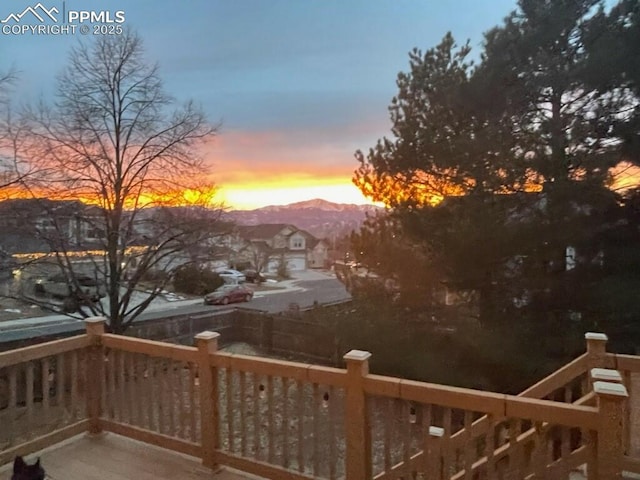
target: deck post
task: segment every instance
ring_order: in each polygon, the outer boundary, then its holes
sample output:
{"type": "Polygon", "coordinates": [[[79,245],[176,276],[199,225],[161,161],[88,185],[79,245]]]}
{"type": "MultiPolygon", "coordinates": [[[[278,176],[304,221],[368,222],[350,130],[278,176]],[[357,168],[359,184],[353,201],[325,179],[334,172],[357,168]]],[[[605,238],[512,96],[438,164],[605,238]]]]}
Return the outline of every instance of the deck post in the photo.
{"type": "Polygon", "coordinates": [[[622,471],[621,464],[624,446],[623,437],[623,427],[624,405],[629,396],[626,387],[619,383],[596,381],[594,385],[594,391],[597,396],[600,422],[597,434],[596,446],[597,450],[595,472],[588,471],[588,479],[592,478],[604,480],[622,478],[622,471]]]}
{"type": "Polygon", "coordinates": [[[368,359],[372,356],[368,351],[352,350],[343,356],[347,366],[347,380],[345,414],[346,453],[346,480],[360,480],[372,478],[371,438],[369,416],[364,389],[364,378],[369,374],[369,366],[368,359]]]}
{"type": "Polygon", "coordinates": [[[443,467],[441,457],[441,439],[444,435],[444,428],[433,426],[429,426],[428,433],[425,438],[426,444],[424,451],[424,468],[425,472],[428,472],[427,478],[440,479],[444,477],[443,467]]]}
{"type": "Polygon", "coordinates": [[[606,368],[606,345],[608,338],[606,334],[601,333],[587,332],[585,336],[587,347],[587,353],[589,361],[588,369],[590,370],[594,368],[606,368]]]}
{"type": "Polygon", "coordinates": [[[89,421],[89,428],[88,430],[90,434],[99,434],[102,430],[100,419],[102,412],[102,386],[105,373],[104,368],[104,357],[101,337],[105,332],[106,317],[90,317],[85,320],[85,325],[86,333],[89,337],[91,344],[88,356],[87,367],[85,371],[86,397],[86,404],[87,414],[89,421]]]}
{"type": "Polygon", "coordinates": [[[219,417],[218,396],[218,381],[217,370],[213,368],[209,355],[217,352],[220,334],[216,332],[205,331],[195,336],[196,347],[198,348],[198,368],[200,400],[201,426],[202,458],[203,465],[214,470],[217,466],[215,460],[216,452],[219,448],[219,440],[218,421],[219,417]]]}

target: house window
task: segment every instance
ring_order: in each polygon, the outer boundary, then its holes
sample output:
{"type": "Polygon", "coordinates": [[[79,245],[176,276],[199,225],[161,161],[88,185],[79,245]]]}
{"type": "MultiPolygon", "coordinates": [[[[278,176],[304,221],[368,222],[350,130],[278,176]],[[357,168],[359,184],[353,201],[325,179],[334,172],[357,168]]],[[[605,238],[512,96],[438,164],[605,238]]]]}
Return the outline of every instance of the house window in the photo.
{"type": "Polygon", "coordinates": [[[98,228],[91,228],[87,230],[86,237],[89,238],[99,239],[105,237],[105,234],[103,230],[98,228]]]}
{"type": "Polygon", "coordinates": [[[292,248],[296,248],[299,249],[303,248],[303,240],[301,239],[294,239],[293,242],[292,248]]]}
{"type": "Polygon", "coordinates": [[[50,229],[54,229],[56,227],[56,223],[53,220],[49,219],[44,219],[39,222],[40,226],[40,228],[48,230],[50,229]]]}

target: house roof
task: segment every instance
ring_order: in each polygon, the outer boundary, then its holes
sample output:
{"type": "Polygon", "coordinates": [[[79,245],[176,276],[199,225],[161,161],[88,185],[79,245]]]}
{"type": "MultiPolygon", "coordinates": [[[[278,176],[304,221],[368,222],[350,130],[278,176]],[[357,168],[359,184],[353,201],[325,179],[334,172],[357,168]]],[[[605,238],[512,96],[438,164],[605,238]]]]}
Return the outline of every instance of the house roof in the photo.
{"type": "Polygon", "coordinates": [[[0,202],[0,213],[6,215],[21,216],[25,216],[32,218],[39,216],[46,216],[54,214],[64,216],[73,216],[82,214],[84,216],[97,215],[101,213],[101,209],[94,205],[88,205],[78,200],[55,200],[44,198],[30,198],[28,199],[8,199],[0,202]]]}
{"type": "Polygon", "coordinates": [[[297,233],[301,234],[306,238],[308,246],[312,248],[319,243],[320,240],[310,233],[291,224],[278,223],[280,224],[263,224],[247,226],[238,226],[237,229],[240,236],[245,239],[253,242],[270,240],[277,235],[282,233],[283,230],[287,229],[291,229],[291,233],[284,235],[288,237],[297,233]]]}
{"type": "Polygon", "coordinates": [[[249,247],[254,247],[262,251],[266,251],[271,250],[271,248],[267,242],[263,240],[247,240],[245,245],[241,248],[241,250],[245,250],[251,248],[249,247]]]}
{"type": "Polygon", "coordinates": [[[307,248],[312,249],[316,247],[319,243],[323,241],[324,240],[319,239],[308,232],[304,230],[300,230],[299,232],[305,236],[306,240],[307,248]]]}
{"type": "Polygon", "coordinates": [[[290,228],[294,231],[298,231],[297,227],[289,224],[258,224],[260,225],[244,226],[239,226],[237,227],[239,235],[243,238],[250,240],[267,240],[271,239],[280,233],[286,228],[290,228]]]}

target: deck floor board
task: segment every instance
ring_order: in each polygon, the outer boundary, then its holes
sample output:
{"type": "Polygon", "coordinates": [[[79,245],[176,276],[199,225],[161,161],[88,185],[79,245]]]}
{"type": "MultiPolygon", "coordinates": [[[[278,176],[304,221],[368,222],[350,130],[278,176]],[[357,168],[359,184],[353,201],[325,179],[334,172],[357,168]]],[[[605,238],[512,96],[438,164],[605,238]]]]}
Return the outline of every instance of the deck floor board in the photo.
{"type": "MultiPolygon", "coordinates": [[[[39,456],[49,478],[53,480],[201,480],[207,479],[220,480],[244,480],[257,478],[240,472],[225,470],[214,472],[202,466],[199,459],[180,454],[113,434],[105,434],[93,437],[84,434],[49,448],[40,453],[27,457],[27,462],[32,463],[39,456]]],[[[0,468],[0,480],[11,480],[11,464],[0,468]]]]}

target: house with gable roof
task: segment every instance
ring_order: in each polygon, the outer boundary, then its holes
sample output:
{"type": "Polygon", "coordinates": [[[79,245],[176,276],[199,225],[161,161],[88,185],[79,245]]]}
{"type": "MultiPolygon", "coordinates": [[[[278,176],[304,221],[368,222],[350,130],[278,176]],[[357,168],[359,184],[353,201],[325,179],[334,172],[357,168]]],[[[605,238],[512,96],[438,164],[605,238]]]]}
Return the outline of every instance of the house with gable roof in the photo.
{"type": "Polygon", "coordinates": [[[256,268],[265,272],[275,272],[284,261],[288,271],[303,271],[309,268],[320,268],[326,265],[328,258],[328,246],[324,240],[318,239],[308,232],[289,224],[261,224],[248,226],[238,226],[233,241],[236,253],[235,262],[249,262],[256,268]]]}
{"type": "Polygon", "coordinates": [[[10,199],[0,202],[0,247],[10,253],[46,253],[60,249],[68,251],[95,249],[103,248],[105,235],[103,213],[98,206],[87,205],[77,200],[54,200],[43,198],[29,198],[27,199],[10,199]]]}

